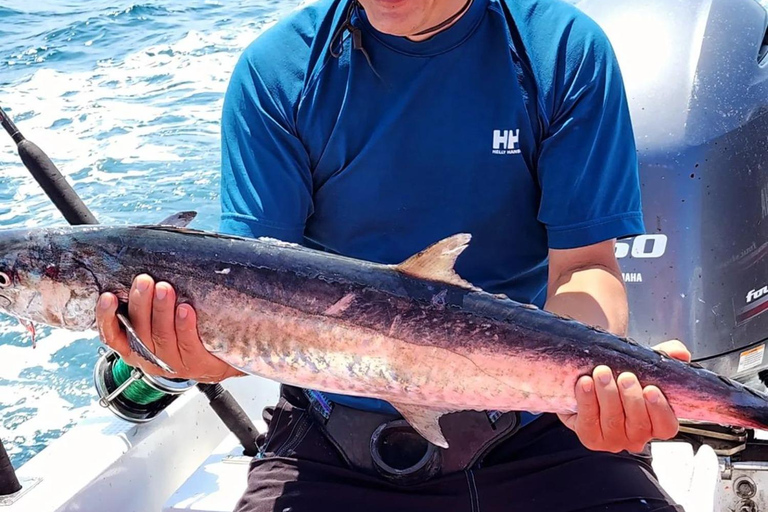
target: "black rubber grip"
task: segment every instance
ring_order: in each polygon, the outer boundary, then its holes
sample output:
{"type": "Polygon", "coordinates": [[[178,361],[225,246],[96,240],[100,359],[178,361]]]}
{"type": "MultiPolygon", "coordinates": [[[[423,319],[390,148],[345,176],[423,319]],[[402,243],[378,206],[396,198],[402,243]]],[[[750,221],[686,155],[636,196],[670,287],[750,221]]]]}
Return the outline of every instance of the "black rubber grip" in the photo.
{"type": "Polygon", "coordinates": [[[15,493],[21,490],[21,486],[15,474],[15,472],[8,455],[0,440],[0,496],[7,496],[15,493]]]}
{"type": "Polygon", "coordinates": [[[216,413],[233,434],[237,437],[244,449],[244,455],[251,457],[255,456],[259,450],[256,440],[258,435],[258,431],[251,421],[249,417],[228,391],[223,388],[220,384],[197,384],[198,389],[204,393],[210,401],[210,406],[216,413]]]}

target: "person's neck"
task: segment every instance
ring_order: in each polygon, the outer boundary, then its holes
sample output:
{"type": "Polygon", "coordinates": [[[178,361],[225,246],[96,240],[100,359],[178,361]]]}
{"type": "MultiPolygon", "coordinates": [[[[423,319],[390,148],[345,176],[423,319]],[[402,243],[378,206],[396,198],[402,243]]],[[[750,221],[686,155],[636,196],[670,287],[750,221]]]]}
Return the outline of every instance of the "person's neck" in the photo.
{"type": "Polygon", "coordinates": [[[450,15],[431,27],[414,34],[406,37],[411,41],[418,42],[426,40],[443,31],[448,29],[461,19],[461,18],[469,9],[473,1],[474,0],[464,0],[461,4],[457,11],[450,15]]]}

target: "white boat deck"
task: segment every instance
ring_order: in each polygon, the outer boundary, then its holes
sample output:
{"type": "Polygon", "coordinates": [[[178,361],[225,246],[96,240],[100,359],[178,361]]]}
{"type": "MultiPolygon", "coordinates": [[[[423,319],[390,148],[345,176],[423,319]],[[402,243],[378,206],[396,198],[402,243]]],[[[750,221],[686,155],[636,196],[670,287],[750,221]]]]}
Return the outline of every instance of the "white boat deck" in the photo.
{"type": "MultiPolygon", "coordinates": [[[[33,486],[16,503],[6,508],[0,507],[3,512],[92,512],[107,510],[111,512],[150,512],[163,510],[163,504],[206,460],[229,433],[225,426],[209,407],[207,397],[193,390],[180,397],[154,420],[144,425],[135,425],[119,419],[109,411],[94,404],[88,417],[17,470],[17,474],[22,483],[31,482],[33,486]]],[[[277,395],[278,385],[273,382],[251,377],[231,380],[224,384],[253,419],[261,418],[261,409],[277,395]]],[[[255,422],[258,428],[266,428],[263,424],[255,422]]]]}

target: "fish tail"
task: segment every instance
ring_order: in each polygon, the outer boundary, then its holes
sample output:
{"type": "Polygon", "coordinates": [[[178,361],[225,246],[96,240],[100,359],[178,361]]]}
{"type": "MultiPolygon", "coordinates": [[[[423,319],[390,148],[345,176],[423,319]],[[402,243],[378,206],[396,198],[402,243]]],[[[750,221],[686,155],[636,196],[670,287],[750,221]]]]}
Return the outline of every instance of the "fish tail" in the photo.
{"type": "Polygon", "coordinates": [[[759,430],[764,430],[768,431],[768,402],[764,406],[760,407],[751,408],[742,426],[759,430]]]}
{"type": "Polygon", "coordinates": [[[738,426],[762,430],[768,430],[768,395],[755,390],[747,386],[742,387],[747,392],[740,399],[736,399],[733,407],[736,417],[743,419],[738,426]]]}

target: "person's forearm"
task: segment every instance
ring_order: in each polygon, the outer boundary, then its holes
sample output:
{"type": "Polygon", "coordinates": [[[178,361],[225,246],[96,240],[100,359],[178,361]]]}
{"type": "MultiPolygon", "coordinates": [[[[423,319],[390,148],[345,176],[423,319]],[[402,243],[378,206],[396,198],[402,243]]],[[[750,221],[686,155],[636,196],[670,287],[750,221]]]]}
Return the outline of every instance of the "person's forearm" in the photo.
{"type": "Polygon", "coordinates": [[[628,307],[625,287],[619,271],[600,266],[591,266],[563,274],[550,284],[550,294],[543,309],[594,326],[600,327],[618,335],[626,335],[628,319],[628,307]]]}

